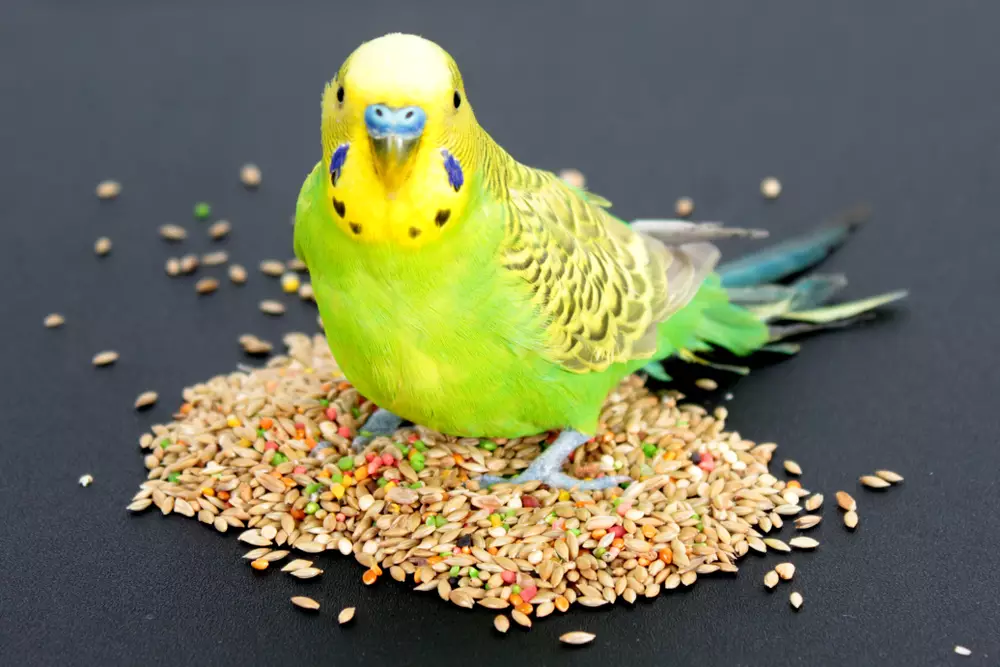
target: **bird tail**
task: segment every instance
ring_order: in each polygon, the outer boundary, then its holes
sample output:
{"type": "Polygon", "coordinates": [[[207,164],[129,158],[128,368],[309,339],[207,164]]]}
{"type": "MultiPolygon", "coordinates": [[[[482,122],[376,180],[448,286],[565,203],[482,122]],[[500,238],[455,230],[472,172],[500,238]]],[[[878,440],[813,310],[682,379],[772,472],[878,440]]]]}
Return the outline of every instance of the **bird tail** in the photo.
{"type": "MultiPolygon", "coordinates": [[[[746,356],[760,350],[786,354],[796,354],[800,347],[787,339],[819,331],[842,328],[873,317],[876,309],[907,296],[905,289],[858,300],[828,305],[831,299],[848,284],[843,274],[806,274],[835,251],[868,216],[867,208],[856,208],[844,214],[837,220],[801,236],[719,266],[714,274],[707,279],[691,302],[668,320],[662,331],[662,350],[670,350],[683,360],[744,374],[750,371],[746,367],[714,363],[702,356],[717,347],[739,356],[746,356]],[[786,281],[795,276],[802,276],[791,282],[786,281]]],[[[660,362],[656,360],[643,368],[657,379],[669,379],[660,362]]]]}

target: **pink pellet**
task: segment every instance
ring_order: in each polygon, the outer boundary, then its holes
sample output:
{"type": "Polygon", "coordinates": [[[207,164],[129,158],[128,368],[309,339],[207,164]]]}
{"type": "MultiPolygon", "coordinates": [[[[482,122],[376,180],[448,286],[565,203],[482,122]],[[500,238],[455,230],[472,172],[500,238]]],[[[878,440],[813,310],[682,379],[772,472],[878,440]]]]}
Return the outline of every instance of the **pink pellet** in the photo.
{"type": "Polygon", "coordinates": [[[525,495],[521,497],[522,507],[529,508],[535,508],[539,507],[539,501],[533,496],[525,495]]]}
{"type": "Polygon", "coordinates": [[[614,534],[616,537],[623,538],[626,532],[623,526],[619,525],[615,525],[609,528],[607,532],[614,534]]]}
{"type": "Polygon", "coordinates": [[[335,421],[338,415],[336,408],[332,407],[326,407],[325,414],[328,420],[335,421]]]}
{"type": "Polygon", "coordinates": [[[698,466],[706,472],[711,472],[714,468],[714,459],[711,454],[706,453],[702,454],[698,466]]]}
{"type": "Polygon", "coordinates": [[[381,457],[382,462],[384,466],[389,466],[393,465],[395,461],[392,455],[388,453],[383,453],[381,457]]]}
{"type": "Polygon", "coordinates": [[[623,502],[618,505],[617,510],[618,515],[624,517],[627,512],[631,509],[631,502],[623,502]]]}
{"type": "Polygon", "coordinates": [[[335,517],[336,521],[339,522],[345,522],[346,520],[346,515],[342,513],[337,513],[335,517]]]}
{"type": "Polygon", "coordinates": [[[346,438],[351,438],[351,432],[349,428],[345,426],[341,426],[337,432],[341,437],[346,438]]]}
{"type": "Polygon", "coordinates": [[[501,573],[502,580],[506,584],[511,585],[515,583],[517,579],[517,573],[513,571],[506,570],[501,573]]]}
{"type": "Polygon", "coordinates": [[[381,466],[381,458],[375,458],[368,463],[368,471],[370,475],[374,475],[378,471],[381,466]]]}
{"type": "Polygon", "coordinates": [[[295,474],[304,474],[307,472],[307,468],[304,466],[300,465],[294,467],[293,472],[295,474]]]}
{"type": "Polygon", "coordinates": [[[370,462],[373,461],[376,455],[372,452],[367,452],[365,455],[366,461],[370,462]]]}
{"type": "Polygon", "coordinates": [[[521,597],[524,602],[529,602],[537,594],[538,590],[536,586],[530,585],[531,586],[522,587],[520,594],[521,597]]]}
{"type": "Polygon", "coordinates": [[[276,442],[272,441],[267,441],[264,446],[265,451],[272,450],[278,450],[279,448],[278,444],[276,442]]]}

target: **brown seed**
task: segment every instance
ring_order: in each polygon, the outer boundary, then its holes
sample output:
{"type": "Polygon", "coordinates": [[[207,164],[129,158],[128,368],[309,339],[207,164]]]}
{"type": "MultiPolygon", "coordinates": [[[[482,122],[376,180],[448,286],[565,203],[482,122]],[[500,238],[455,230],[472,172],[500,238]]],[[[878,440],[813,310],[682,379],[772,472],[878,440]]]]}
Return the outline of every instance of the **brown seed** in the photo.
{"type": "Polygon", "coordinates": [[[208,233],[211,238],[215,240],[220,240],[227,236],[231,230],[231,223],[226,220],[219,220],[208,227],[208,233]]]}
{"type": "Polygon", "coordinates": [[[45,328],[56,328],[62,326],[65,322],[64,316],[58,313],[52,313],[45,317],[43,321],[45,328]]]}
{"type": "Polygon", "coordinates": [[[179,259],[175,258],[169,258],[166,263],[165,268],[167,274],[172,277],[179,275],[181,272],[181,263],[179,259]]]}
{"type": "Polygon", "coordinates": [[[770,570],[765,574],[764,579],[764,583],[767,588],[772,589],[779,584],[779,574],[774,570],[770,570]]]}
{"type": "Polygon", "coordinates": [[[795,527],[800,530],[806,530],[814,527],[820,523],[823,518],[818,515],[804,515],[806,516],[799,517],[795,519],[795,527]]]}
{"type": "Polygon", "coordinates": [[[560,636],[560,641],[566,644],[573,645],[582,645],[590,643],[596,638],[595,634],[582,631],[571,631],[560,636]]]}
{"type": "Polygon", "coordinates": [[[807,550],[814,549],[819,546],[820,543],[816,540],[810,537],[802,536],[797,536],[789,539],[789,545],[794,548],[807,550]]]}
{"type": "Polygon", "coordinates": [[[217,251],[209,253],[202,256],[201,261],[205,266],[216,266],[224,264],[228,261],[228,253],[224,251],[217,251]]]}
{"type": "Polygon", "coordinates": [[[845,526],[852,530],[856,528],[859,522],[859,518],[856,512],[852,510],[845,513],[843,519],[845,526]]]}
{"type": "Polygon", "coordinates": [[[153,405],[158,399],[158,394],[154,391],[147,391],[140,394],[137,398],[134,405],[136,409],[141,409],[153,405]]]}
{"type": "Polygon", "coordinates": [[[166,224],[161,226],[159,230],[161,237],[166,240],[174,242],[184,240],[187,236],[187,231],[181,226],[174,224],[166,224]]]}
{"type": "Polygon", "coordinates": [[[346,607],[339,612],[338,617],[338,622],[340,625],[344,625],[350,622],[354,618],[356,609],[353,607],[346,607]]]}
{"type": "Polygon", "coordinates": [[[675,207],[675,211],[678,216],[683,218],[691,215],[694,210],[694,203],[692,199],[688,197],[681,197],[676,202],[675,207]]]}
{"type": "Polygon", "coordinates": [[[275,260],[265,260],[260,263],[259,268],[263,274],[273,277],[280,277],[285,272],[285,268],[282,262],[275,260]]]}
{"type": "Polygon", "coordinates": [[[890,483],[884,479],[880,477],[872,475],[867,475],[860,478],[860,482],[865,486],[870,488],[879,489],[890,487],[890,483]]]}
{"type": "Polygon", "coordinates": [[[806,511],[814,511],[822,505],[825,497],[821,494],[814,494],[807,499],[804,504],[806,511]]]}
{"type": "Polygon", "coordinates": [[[579,170],[573,169],[564,169],[559,172],[559,176],[564,182],[573,187],[578,188],[584,188],[586,183],[585,177],[579,170]]]}
{"type": "Polygon", "coordinates": [[[312,598],[304,596],[296,596],[291,598],[291,602],[296,606],[308,610],[317,610],[320,608],[320,604],[312,598]]]}
{"type": "Polygon", "coordinates": [[[508,618],[504,615],[498,615],[494,617],[494,626],[496,630],[502,633],[506,633],[509,629],[510,625],[508,618]]]}
{"type": "Polygon", "coordinates": [[[780,195],[782,188],[780,181],[773,177],[768,177],[763,180],[761,184],[761,191],[764,196],[769,199],[775,199],[780,195]]]}
{"type": "Polygon", "coordinates": [[[844,491],[837,491],[836,496],[838,506],[845,511],[857,511],[857,503],[851,495],[844,491]]]}
{"type": "Polygon", "coordinates": [[[882,479],[891,483],[898,483],[904,481],[904,478],[899,474],[889,470],[877,470],[876,475],[882,479]]]}
{"type": "Polygon", "coordinates": [[[275,316],[282,315],[285,311],[285,307],[281,302],[274,300],[265,300],[260,302],[259,307],[263,313],[275,316]]]}
{"type": "Polygon", "coordinates": [[[114,363],[119,359],[119,355],[116,351],[103,351],[95,355],[92,360],[93,365],[98,366],[106,366],[114,363]]]}
{"type": "Polygon", "coordinates": [[[802,470],[798,463],[792,460],[786,460],[783,465],[786,472],[793,475],[802,475],[802,470]]]}
{"type": "Polygon", "coordinates": [[[790,603],[795,609],[799,609],[803,603],[803,597],[799,592],[795,591],[790,594],[789,599],[790,603]]]}
{"type": "Polygon", "coordinates": [[[247,163],[241,167],[240,174],[240,179],[244,186],[251,189],[255,188],[259,186],[262,178],[261,171],[255,164],[247,163]]]}
{"type": "Polygon", "coordinates": [[[96,188],[96,194],[101,199],[114,199],[121,193],[121,185],[117,181],[111,180],[106,180],[99,183],[96,188]]]}
{"type": "Polygon", "coordinates": [[[112,250],[112,241],[107,237],[99,237],[94,245],[94,251],[99,256],[105,256],[112,250]]]}
{"type": "Polygon", "coordinates": [[[718,383],[714,380],[710,378],[701,378],[695,381],[695,385],[699,388],[706,391],[715,391],[718,387],[718,383]]]}
{"type": "Polygon", "coordinates": [[[774,567],[774,571],[782,580],[791,580],[793,577],[796,569],[793,563],[787,562],[783,562],[774,567]]]}
{"type": "Polygon", "coordinates": [[[188,254],[180,259],[180,272],[186,275],[195,272],[200,264],[200,262],[197,256],[188,254]]]}
{"type": "Polygon", "coordinates": [[[228,274],[231,281],[236,284],[242,284],[246,282],[247,278],[247,272],[245,268],[238,264],[234,264],[229,267],[228,274]]]}
{"type": "Polygon", "coordinates": [[[210,277],[200,279],[196,284],[195,287],[197,293],[202,295],[209,294],[217,290],[219,286],[219,282],[217,279],[210,277]]]}

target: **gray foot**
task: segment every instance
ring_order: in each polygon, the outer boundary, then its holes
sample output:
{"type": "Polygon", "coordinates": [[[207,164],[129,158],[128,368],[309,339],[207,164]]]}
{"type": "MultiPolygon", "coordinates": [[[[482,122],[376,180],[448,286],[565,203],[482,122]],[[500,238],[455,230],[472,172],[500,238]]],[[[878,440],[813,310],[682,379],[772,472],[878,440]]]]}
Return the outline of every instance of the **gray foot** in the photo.
{"type": "Polygon", "coordinates": [[[525,471],[511,478],[507,478],[485,475],[479,478],[480,486],[487,487],[494,484],[505,483],[522,484],[536,480],[553,488],[588,490],[603,490],[632,480],[626,476],[608,476],[592,480],[579,480],[560,471],[564,462],[575,449],[589,440],[589,436],[573,430],[566,430],[540,455],[535,459],[525,471]]]}
{"type": "Polygon", "coordinates": [[[357,453],[364,449],[376,436],[391,436],[405,422],[402,418],[387,410],[378,408],[367,420],[359,431],[359,435],[352,441],[352,448],[357,453]]]}

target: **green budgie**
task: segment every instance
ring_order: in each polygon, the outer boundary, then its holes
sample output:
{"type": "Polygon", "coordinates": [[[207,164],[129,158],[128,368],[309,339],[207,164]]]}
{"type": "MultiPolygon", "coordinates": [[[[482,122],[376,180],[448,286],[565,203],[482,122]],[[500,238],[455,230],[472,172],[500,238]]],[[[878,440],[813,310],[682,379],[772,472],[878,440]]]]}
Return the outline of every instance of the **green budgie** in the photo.
{"type": "Polygon", "coordinates": [[[375,435],[389,435],[406,420],[457,436],[512,438],[560,429],[558,439],[512,482],[538,481],[559,488],[601,489],[628,481],[617,475],[582,481],[560,472],[566,457],[595,434],[602,405],[609,391],[628,375],[644,368],[663,375],[657,361],[675,355],[703,362],[696,354],[717,347],[745,356],[782,337],[850,318],[899,296],[895,294],[830,309],[816,308],[844,282],[838,277],[815,276],[790,286],[766,284],[815,264],[845,237],[849,225],[834,226],[784,248],[735,264],[726,274],[714,272],[720,254],[710,240],[754,232],[675,221],[640,221],[631,226],[611,215],[607,200],[514,160],[478,125],[454,60],[436,44],[413,35],[391,34],[363,44],[350,55],[325,90],[322,101],[322,159],[305,180],[297,202],[294,251],[308,266],[330,348],[349,381],[379,406],[354,444],[361,448],[375,435]],[[726,282],[738,287],[746,308],[734,304],[727,295],[726,282]],[[777,319],[795,321],[780,327],[768,326],[777,319]]]}

